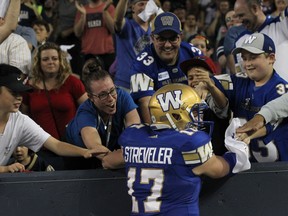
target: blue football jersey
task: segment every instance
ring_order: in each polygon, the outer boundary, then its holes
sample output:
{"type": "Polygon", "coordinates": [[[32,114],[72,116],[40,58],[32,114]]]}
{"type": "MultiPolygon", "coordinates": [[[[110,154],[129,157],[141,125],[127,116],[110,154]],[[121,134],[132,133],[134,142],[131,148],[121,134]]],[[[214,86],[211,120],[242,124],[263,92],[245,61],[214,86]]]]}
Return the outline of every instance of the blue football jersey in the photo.
{"type": "Polygon", "coordinates": [[[147,46],[137,57],[133,62],[130,71],[130,88],[131,94],[134,100],[138,100],[140,98],[153,95],[154,92],[163,86],[172,83],[181,83],[188,84],[187,78],[180,68],[180,63],[184,61],[192,58],[195,56],[200,56],[202,55],[201,51],[197,48],[190,44],[185,42],[181,42],[177,64],[173,65],[168,65],[161,61],[155,52],[154,45],[147,46]]]}
{"type": "MultiPolygon", "coordinates": [[[[260,87],[256,87],[253,80],[249,79],[245,73],[239,73],[230,76],[228,75],[217,77],[221,84],[214,82],[221,89],[228,99],[230,107],[233,112],[233,116],[249,120],[253,118],[256,113],[260,110],[263,105],[287,92],[288,85],[286,81],[283,79],[274,71],[272,76],[268,82],[260,87]]],[[[288,137],[287,132],[288,126],[287,121],[279,121],[270,123],[266,125],[267,135],[262,138],[253,139],[250,144],[251,161],[256,162],[263,162],[286,161],[288,160],[288,137]]]]}
{"type": "Polygon", "coordinates": [[[132,198],[132,211],[131,215],[158,215],[173,216],[177,215],[186,216],[195,216],[199,215],[198,199],[201,186],[201,182],[200,177],[193,174],[192,169],[208,160],[212,155],[212,147],[209,135],[202,131],[194,131],[190,129],[183,131],[176,131],[172,129],[156,130],[152,130],[148,125],[138,124],[127,128],[121,135],[118,142],[122,146],[128,180],[127,184],[129,189],[128,193],[132,198]]]}
{"type": "MultiPolygon", "coordinates": [[[[288,81],[288,75],[287,70],[288,66],[288,62],[286,57],[288,46],[287,39],[288,41],[288,30],[287,26],[288,24],[288,8],[286,7],[284,11],[278,17],[274,18],[267,16],[265,20],[255,31],[268,35],[273,41],[276,47],[276,53],[275,53],[277,61],[276,60],[273,66],[281,77],[287,81],[288,81]]],[[[240,33],[237,38],[234,45],[237,47],[241,46],[246,37],[253,33],[253,32],[247,30],[240,33]]],[[[242,59],[240,54],[235,55],[235,62],[236,72],[245,71],[242,65],[242,59]]],[[[228,35],[229,38],[232,35],[228,35]]]]}

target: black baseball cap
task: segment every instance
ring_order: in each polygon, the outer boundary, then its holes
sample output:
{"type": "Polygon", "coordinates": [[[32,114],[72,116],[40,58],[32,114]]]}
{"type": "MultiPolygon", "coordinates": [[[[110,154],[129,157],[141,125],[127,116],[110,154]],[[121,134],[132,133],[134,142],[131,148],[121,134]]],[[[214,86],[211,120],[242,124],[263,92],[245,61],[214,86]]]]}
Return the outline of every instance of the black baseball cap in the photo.
{"type": "Polygon", "coordinates": [[[8,88],[14,92],[23,92],[32,90],[32,88],[23,84],[23,80],[21,76],[22,73],[21,70],[14,66],[6,64],[0,64],[0,86],[4,86],[8,88]]]}
{"type": "Polygon", "coordinates": [[[184,61],[181,64],[180,62],[180,67],[183,73],[184,72],[187,76],[188,69],[189,71],[192,67],[199,66],[200,66],[206,69],[212,74],[216,74],[217,70],[215,65],[212,59],[206,56],[196,56],[191,59],[184,61]]]}

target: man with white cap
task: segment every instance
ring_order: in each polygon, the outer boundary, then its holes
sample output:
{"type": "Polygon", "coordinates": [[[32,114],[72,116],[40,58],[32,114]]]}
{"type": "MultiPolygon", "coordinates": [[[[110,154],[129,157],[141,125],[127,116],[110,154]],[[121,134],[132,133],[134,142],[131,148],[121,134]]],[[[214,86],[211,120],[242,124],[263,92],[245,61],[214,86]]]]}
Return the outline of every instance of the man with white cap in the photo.
{"type": "Polygon", "coordinates": [[[66,156],[82,156],[86,158],[92,157],[92,154],[101,153],[95,149],[85,149],[62,142],[54,138],[46,132],[30,118],[19,111],[19,108],[23,99],[21,93],[31,90],[31,88],[23,84],[21,77],[21,71],[17,68],[13,66],[5,64],[0,64],[0,144],[0,173],[7,172],[20,172],[25,170],[24,164],[16,163],[7,166],[7,164],[16,147],[22,145],[27,147],[36,152],[43,146],[48,149],[59,155],[66,156]]]}
{"type": "Polygon", "coordinates": [[[186,75],[182,71],[180,67],[180,63],[195,56],[202,55],[201,51],[197,48],[190,44],[185,42],[181,42],[182,29],[180,20],[178,19],[176,15],[170,12],[166,12],[158,15],[152,24],[151,38],[152,44],[146,47],[137,57],[132,64],[130,71],[130,89],[132,97],[138,104],[141,117],[143,122],[150,123],[150,114],[148,108],[149,101],[154,92],[163,86],[172,83],[181,83],[188,84],[186,75]]]}
{"type": "MultiPolygon", "coordinates": [[[[261,108],[266,103],[284,94],[287,90],[287,82],[279,76],[273,67],[275,60],[275,45],[272,39],[266,35],[261,33],[254,33],[245,38],[245,39],[241,46],[233,50],[233,54],[240,53],[243,60],[243,68],[246,70],[242,73],[238,73],[230,76],[229,82],[218,86],[228,98],[230,107],[234,117],[242,118],[247,121],[253,118],[253,117],[261,108]]],[[[250,160],[253,162],[263,162],[286,161],[288,160],[288,137],[287,133],[288,125],[285,120],[283,121],[271,122],[259,131],[256,137],[267,135],[263,137],[255,139],[255,134],[249,134],[248,141],[250,141],[250,150],[251,156],[250,160]]],[[[239,135],[239,139],[246,139],[247,135],[239,135]]]]}

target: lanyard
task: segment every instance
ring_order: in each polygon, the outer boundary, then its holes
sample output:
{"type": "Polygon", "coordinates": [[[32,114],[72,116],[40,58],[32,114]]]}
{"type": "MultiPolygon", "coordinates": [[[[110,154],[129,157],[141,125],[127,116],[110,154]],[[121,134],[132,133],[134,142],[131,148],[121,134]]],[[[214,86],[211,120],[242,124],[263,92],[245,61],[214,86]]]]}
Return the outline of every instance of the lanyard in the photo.
{"type": "Polygon", "coordinates": [[[105,129],[107,134],[106,137],[106,146],[107,148],[110,140],[110,139],[112,128],[112,116],[109,116],[109,117],[108,121],[106,125],[105,124],[101,117],[100,116],[99,114],[98,116],[98,120],[99,124],[101,121],[104,125],[104,129],[105,129]]]}

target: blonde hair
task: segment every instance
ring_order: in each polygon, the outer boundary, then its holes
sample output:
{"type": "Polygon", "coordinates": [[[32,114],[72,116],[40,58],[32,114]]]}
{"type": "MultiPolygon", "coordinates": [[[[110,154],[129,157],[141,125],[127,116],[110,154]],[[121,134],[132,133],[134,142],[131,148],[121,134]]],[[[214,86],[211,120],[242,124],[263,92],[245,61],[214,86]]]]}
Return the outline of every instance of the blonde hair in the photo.
{"type": "Polygon", "coordinates": [[[70,64],[67,59],[66,57],[66,53],[60,49],[60,48],[57,44],[50,42],[46,42],[46,43],[38,47],[38,48],[34,56],[34,58],[32,72],[31,77],[32,75],[32,84],[35,85],[35,84],[43,81],[44,79],[44,74],[41,67],[41,53],[43,50],[47,50],[52,49],[57,51],[59,59],[60,65],[58,73],[56,79],[57,79],[57,83],[56,87],[58,88],[62,85],[63,85],[66,79],[72,72],[70,64]]]}

